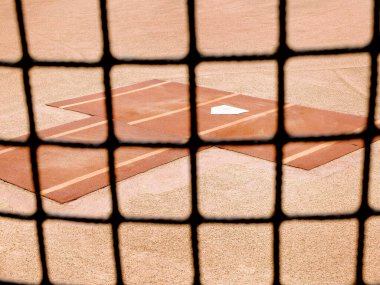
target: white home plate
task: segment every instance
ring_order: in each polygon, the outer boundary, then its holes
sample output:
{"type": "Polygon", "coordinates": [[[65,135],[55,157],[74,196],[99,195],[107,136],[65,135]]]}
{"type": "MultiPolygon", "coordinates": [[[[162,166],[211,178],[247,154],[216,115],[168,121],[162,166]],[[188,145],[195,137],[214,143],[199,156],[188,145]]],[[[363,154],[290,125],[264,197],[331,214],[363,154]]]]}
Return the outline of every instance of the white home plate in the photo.
{"type": "Polygon", "coordinates": [[[227,105],[219,105],[221,106],[216,106],[211,108],[211,114],[216,115],[224,115],[229,114],[233,115],[236,114],[240,114],[248,112],[248,110],[243,109],[227,105]]]}

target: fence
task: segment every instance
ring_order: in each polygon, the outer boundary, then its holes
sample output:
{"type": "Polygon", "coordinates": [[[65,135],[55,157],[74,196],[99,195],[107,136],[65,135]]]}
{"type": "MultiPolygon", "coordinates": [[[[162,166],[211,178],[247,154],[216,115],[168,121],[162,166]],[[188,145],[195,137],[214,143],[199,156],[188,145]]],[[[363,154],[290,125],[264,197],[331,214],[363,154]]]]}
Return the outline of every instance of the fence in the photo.
{"type": "MultiPolygon", "coordinates": [[[[22,220],[36,220],[39,248],[39,255],[42,268],[42,284],[50,284],[44,241],[43,224],[45,220],[61,220],[74,222],[112,225],[113,244],[117,283],[123,285],[119,245],[118,228],[123,223],[141,223],[190,225],[194,277],[193,284],[201,284],[198,245],[198,226],[203,223],[238,224],[255,224],[264,223],[273,225],[273,269],[274,277],[273,284],[280,284],[280,239],[279,228],[282,222],[293,220],[336,220],[357,219],[359,223],[356,268],[356,284],[364,284],[363,275],[363,264],[365,223],[368,218],[380,215],[380,211],[371,209],[368,204],[371,143],[376,135],[380,135],[380,131],[375,125],[375,107],[377,91],[377,83],[379,46],[379,1],[374,0],[373,21],[373,36],[370,44],[360,47],[332,49],[291,50],[286,44],[286,0],[279,0],[279,47],[274,53],[223,56],[203,55],[197,50],[197,38],[195,26],[195,7],[194,0],[188,0],[187,7],[189,31],[189,52],[184,58],[151,59],[129,58],[115,58],[110,51],[106,0],[99,0],[103,41],[103,57],[98,61],[44,61],[34,59],[29,55],[21,0],[15,0],[19,30],[23,55],[21,60],[14,62],[0,61],[0,66],[23,69],[23,80],[30,130],[30,135],[26,141],[10,140],[0,140],[0,145],[13,146],[26,146],[30,148],[31,165],[36,196],[37,211],[29,215],[0,212],[0,217],[22,220]],[[368,103],[368,118],[366,127],[361,133],[329,136],[289,136],[285,130],[284,103],[285,94],[284,87],[284,65],[289,58],[297,57],[348,54],[367,53],[371,58],[370,95],[368,103]],[[234,140],[204,141],[198,135],[196,101],[196,78],[195,69],[197,65],[204,62],[251,61],[265,61],[276,60],[278,70],[278,127],[274,138],[257,140],[234,140]],[[114,130],[111,93],[110,74],[112,66],[124,64],[155,65],[187,65],[189,77],[191,132],[191,136],[187,143],[149,143],[121,141],[116,138],[114,130]],[[365,143],[365,152],[362,179],[361,205],[356,212],[336,215],[285,215],[282,209],[282,170],[283,148],[286,143],[346,140],[360,137],[365,143]],[[254,145],[273,144],[276,149],[276,162],[275,211],[270,218],[223,219],[202,217],[198,209],[197,186],[197,162],[196,153],[199,148],[206,145],[254,145]],[[36,133],[35,116],[32,105],[32,97],[29,74],[30,69],[37,66],[52,67],[102,67],[106,98],[105,102],[108,121],[108,138],[102,143],[87,143],[41,140],[36,133]],[[115,178],[115,150],[122,146],[188,148],[190,152],[191,172],[191,215],[186,219],[154,219],[125,217],[119,211],[115,178]],[[108,151],[110,190],[112,194],[112,214],[106,219],[71,217],[48,214],[43,210],[41,196],[36,152],[40,145],[52,145],[77,148],[102,148],[108,151]]],[[[5,281],[0,281],[5,284],[18,284],[5,281]]]]}

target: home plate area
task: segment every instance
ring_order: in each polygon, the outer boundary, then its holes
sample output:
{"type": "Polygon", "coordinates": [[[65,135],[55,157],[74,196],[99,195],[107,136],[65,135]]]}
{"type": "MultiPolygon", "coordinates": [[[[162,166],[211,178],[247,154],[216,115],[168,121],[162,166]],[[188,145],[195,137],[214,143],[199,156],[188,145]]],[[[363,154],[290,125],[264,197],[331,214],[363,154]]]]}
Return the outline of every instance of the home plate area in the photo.
{"type": "MultiPolygon", "coordinates": [[[[185,142],[190,136],[189,96],[188,85],[167,81],[152,80],[112,90],[115,130],[117,137],[122,140],[176,142],[185,142]]],[[[197,87],[197,107],[199,135],[204,139],[256,139],[269,138],[275,134],[277,125],[277,102],[259,98],[201,87],[197,87]]],[[[96,190],[109,185],[107,151],[102,149],[79,149],[51,146],[41,146],[37,152],[42,195],[58,202],[63,203],[76,199],[96,190]]],[[[104,93],[98,93],[93,95],[47,104],[54,107],[89,114],[90,118],[55,127],[39,132],[40,138],[79,142],[98,142],[107,138],[107,124],[104,93]]],[[[329,135],[358,132],[365,126],[366,118],[358,116],[294,105],[285,104],[286,130],[293,135],[329,135]]],[[[363,141],[358,140],[308,143],[289,143],[284,148],[284,164],[306,170],[315,168],[363,147],[363,141]]],[[[188,155],[188,151],[183,149],[137,147],[121,147],[115,153],[115,164],[117,181],[119,181],[188,155]]],[[[0,147],[0,178],[8,182],[33,192],[33,184],[28,147],[0,147]]],[[[219,146],[223,148],[270,161],[275,161],[275,148],[269,144],[258,146],[219,146]]]]}

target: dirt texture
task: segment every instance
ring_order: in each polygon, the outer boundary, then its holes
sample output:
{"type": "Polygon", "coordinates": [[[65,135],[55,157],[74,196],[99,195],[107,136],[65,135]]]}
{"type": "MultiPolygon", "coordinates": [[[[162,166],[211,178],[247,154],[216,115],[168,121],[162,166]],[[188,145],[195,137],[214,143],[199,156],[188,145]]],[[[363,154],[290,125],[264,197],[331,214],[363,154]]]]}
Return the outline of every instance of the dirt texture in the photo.
{"type": "MultiPolygon", "coordinates": [[[[226,150],[211,148],[198,154],[199,209],[203,215],[214,217],[269,217],[274,210],[275,163],[226,150]]],[[[358,220],[325,222],[284,222],[280,228],[281,280],[283,284],[352,284],[355,278],[358,220]]],[[[286,64],[286,101],[293,104],[365,116],[368,108],[370,57],[366,54],[292,58],[286,64]]],[[[186,0],[109,0],[108,5],[111,49],[116,57],[180,57],[188,52],[186,0]]],[[[96,60],[101,57],[102,39],[99,7],[96,0],[23,0],[30,55],[39,59],[96,60]]],[[[197,46],[205,54],[266,53],[276,50],[278,39],[278,2],[271,0],[196,0],[197,46]]],[[[224,225],[208,224],[199,226],[201,280],[206,284],[271,284],[273,278],[272,225],[224,225]]],[[[138,224],[122,224],[119,230],[123,279],[130,284],[191,284],[193,275],[189,226],[138,224]]],[[[43,224],[50,278],[52,282],[70,284],[113,284],[115,280],[111,226],[67,222],[47,221],[43,224]]],[[[350,213],[358,209],[361,199],[363,149],[309,171],[284,166],[283,183],[283,208],[286,214],[311,214],[350,213]]],[[[338,0],[289,0],[287,8],[288,44],[294,49],[337,47],[366,45],[372,36],[372,1],[338,0]]],[[[123,214],[135,217],[185,218],[191,210],[190,195],[189,158],[182,158],[117,183],[119,207],[123,214]]],[[[32,68],[30,74],[37,129],[41,130],[86,118],[83,114],[51,107],[47,103],[70,99],[103,91],[101,68],[32,68]]],[[[260,62],[202,63],[196,69],[197,83],[202,86],[275,100],[277,95],[277,69],[275,61],[260,62]]],[[[0,280],[39,283],[41,276],[35,222],[0,218],[0,280]]],[[[0,138],[6,139],[28,134],[28,127],[21,69],[0,67],[0,138]]],[[[113,67],[111,74],[112,86],[116,88],[143,81],[155,79],[186,83],[188,79],[186,66],[124,66],[113,67]]],[[[105,188],[63,205],[43,198],[44,209],[49,213],[90,217],[107,217],[111,212],[111,197],[109,187],[105,188]]],[[[21,54],[13,0],[2,0],[0,4],[0,59],[17,60],[21,54]]],[[[366,221],[365,233],[364,278],[369,283],[380,283],[380,217],[366,221]]],[[[0,210],[18,213],[32,213],[35,209],[34,194],[0,180],[0,210]]],[[[380,143],[374,143],[372,149],[372,164],[369,199],[371,207],[380,209],[380,143]]]]}

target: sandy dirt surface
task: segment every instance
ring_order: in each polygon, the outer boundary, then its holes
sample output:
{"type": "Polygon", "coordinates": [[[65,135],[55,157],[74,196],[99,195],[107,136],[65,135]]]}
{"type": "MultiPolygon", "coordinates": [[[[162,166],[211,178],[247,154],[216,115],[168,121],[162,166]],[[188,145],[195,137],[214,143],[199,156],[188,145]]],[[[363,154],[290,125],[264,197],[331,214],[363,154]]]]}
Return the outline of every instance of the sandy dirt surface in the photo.
{"type": "MultiPolygon", "coordinates": [[[[354,279],[358,224],[356,220],[324,222],[286,222],[281,227],[281,276],[283,284],[351,284],[354,279]]],[[[225,150],[212,148],[199,153],[199,202],[202,215],[221,217],[266,217],[272,215],[274,199],[274,163],[225,150]]],[[[290,59],[286,66],[286,102],[358,115],[366,115],[369,95],[369,56],[365,54],[354,55],[298,58],[290,59]]],[[[101,56],[102,47],[98,5],[95,0],[27,0],[24,5],[30,54],[38,59],[95,60],[101,56]]],[[[186,55],[188,42],[185,1],[159,0],[110,0],[108,4],[112,50],[115,56],[164,57],[186,55]]],[[[208,224],[199,227],[201,277],[204,284],[270,284],[272,280],[272,225],[218,225],[208,224]]],[[[277,19],[277,1],[218,0],[197,0],[197,18],[198,48],[206,54],[269,52],[276,50],[278,36],[277,19]]],[[[124,281],[131,284],[187,284],[192,282],[190,230],[188,226],[164,226],[144,224],[124,224],[119,231],[124,281]]],[[[69,284],[112,284],[115,280],[111,228],[106,226],[47,221],[44,226],[50,277],[53,282],[69,284]]],[[[356,210],[360,202],[363,149],[309,171],[284,166],[283,209],[288,214],[348,213],[356,210]]],[[[336,0],[290,0],[288,4],[288,43],[293,48],[320,48],[364,45],[371,39],[372,1],[336,0]]],[[[118,196],[122,213],[129,216],[180,218],[186,217],[190,211],[189,158],[183,158],[118,183],[118,196]]],[[[38,130],[82,119],[87,115],[45,106],[49,103],[102,91],[102,70],[98,69],[33,68],[30,73],[38,130]]],[[[257,62],[253,63],[203,63],[196,69],[198,85],[270,99],[276,99],[276,62],[257,62]]],[[[35,223],[1,218],[0,223],[0,279],[23,282],[38,283],[41,277],[35,223]]],[[[0,138],[13,138],[28,132],[20,69],[0,68],[0,138]]],[[[118,87],[154,78],[182,82],[187,82],[187,66],[120,66],[112,69],[112,86],[118,87]]],[[[104,188],[75,201],[62,205],[47,199],[43,200],[45,210],[50,213],[91,217],[106,217],[111,211],[109,188],[104,188]]],[[[0,59],[15,60],[21,56],[14,7],[11,0],[2,0],[0,4],[0,59]]],[[[380,218],[372,218],[366,222],[364,278],[369,283],[380,283],[380,218]]],[[[35,210],[35,199],[33,194],[0,180],[0,210],[29,214],[35,210]]],[[[374,143],[372,151],[370,206],[380,209],[380,143],[374,143]]]]}

